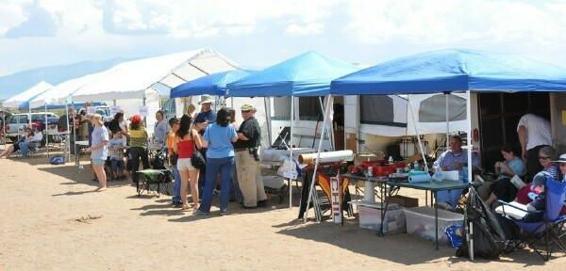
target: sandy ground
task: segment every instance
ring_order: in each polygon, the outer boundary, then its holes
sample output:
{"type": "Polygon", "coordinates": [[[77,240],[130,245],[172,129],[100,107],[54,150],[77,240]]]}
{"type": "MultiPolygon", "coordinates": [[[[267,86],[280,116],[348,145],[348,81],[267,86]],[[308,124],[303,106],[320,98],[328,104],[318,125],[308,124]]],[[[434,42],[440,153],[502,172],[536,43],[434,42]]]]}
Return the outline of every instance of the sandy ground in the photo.
{"type": "Polygon", "coordinates": [[[102,193],[92,192],[96,187],[86,170],[80,171],[71,165],[48,166],[43,158],[0,160],[0,190],[2,194],[0,200],[0,270],[257,270],[490,270],[564,270],[566,257],[553,259],[545,264],[536,255],[523,251],[512,253],[497,261],[471,261],[453,257],[455,251],[447,246],[435,251],[431,242],[404,234],[377,237],[372,231],[360,229],[353,220],[340,227],[330,223],[300,223],[295,219],[298,209],[272,208],[244,211],[235,204],[231,206],[232,215],[220,217],[216,208],[210,217],[203,218],[180,212],[170,206],[168,197],[136,197],[135,188],[125,182],[113,183],[110,189],[102,193]],[[90,217],[95,218],[78,221],[90,217]]]}

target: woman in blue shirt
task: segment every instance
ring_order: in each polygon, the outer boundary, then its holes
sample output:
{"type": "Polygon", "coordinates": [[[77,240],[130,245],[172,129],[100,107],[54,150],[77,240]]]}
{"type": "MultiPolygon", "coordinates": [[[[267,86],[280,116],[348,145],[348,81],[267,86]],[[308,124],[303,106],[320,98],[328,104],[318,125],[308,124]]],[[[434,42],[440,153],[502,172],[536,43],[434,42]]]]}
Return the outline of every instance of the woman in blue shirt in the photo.
{"type": "Polygon", "coordinates": [[[231,181],[233,176],[234,160],[234,149],[232,144],[237,141],[237,134],[235,129],[231,124],[231,117],[230,110],[226,108],[222,108],[217,114],[216,122],[209,125],[204,134],[204,138],[203,147],[207,148],[206,156],[207,161],[204,186],[201,205],[197,212],[200,215],[208,215],[210,211],[213,193],[213,190],[216,185],[217,174],[220,173],[221,184],[220,201],[220,214],[224,215],[228,214],[228,207],[230,196],[231,181]]]}
{"type": "Polygon", "coordinates": [[[495,170],[498,177],[497,181],[491,185],[491,192],[486,202],[489,205],[495,202],[499,199],[508,202],[512,201],[515,197],[517,193],[517,188],[511,183],[510,179],[514,176],[523,177],[526,173],[526,167],[524,162],[520,158],[516,156],[512,148],[508,146],[503,146],[500,151],[505,161],[496,162],[495,166],[495,170]]]}

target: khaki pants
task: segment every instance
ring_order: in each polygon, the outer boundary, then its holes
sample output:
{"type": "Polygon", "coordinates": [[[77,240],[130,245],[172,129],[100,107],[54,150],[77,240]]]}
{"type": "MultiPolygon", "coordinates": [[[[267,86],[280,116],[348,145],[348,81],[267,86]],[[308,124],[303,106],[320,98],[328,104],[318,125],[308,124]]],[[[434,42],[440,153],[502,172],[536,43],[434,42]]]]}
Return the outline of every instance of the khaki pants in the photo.
{"type": "Polygon", "coordinates": [[[255,161],[254,157],[247,151],[240,151],[236,152],[236,169],[239,187],[243,197],[243,205],[246,207],[256,207],[258,201],[262,201],[267,199],[264,189],[264,185],[259,161],[255,161]]]}

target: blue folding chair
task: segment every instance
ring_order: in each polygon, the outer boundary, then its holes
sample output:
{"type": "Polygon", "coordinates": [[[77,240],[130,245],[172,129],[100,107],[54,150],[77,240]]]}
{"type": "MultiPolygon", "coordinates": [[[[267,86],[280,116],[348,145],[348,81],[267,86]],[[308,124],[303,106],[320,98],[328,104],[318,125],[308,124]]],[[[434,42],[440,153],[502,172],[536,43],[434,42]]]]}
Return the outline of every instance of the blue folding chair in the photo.
{"type": "Polygon", "coordinates": [[[566,216],[560,214],[566,198],[566,182],[558,182],[551,177],[547,177],[545,185],[545,209],[540,211],[532,211],[519,207],[515,205],[499,201],[503,204],[500,207],[504,216],[514,222],[519,227],[518,238],[521,243],[526,244],[542,257],[545,261],[549,260],[552,255],[553,249],[558,248],[561,252],[566,252],[566,248],[559,238],[563,235],[563,226],[566,221],[566,216]],[[543,218],[540,221],[534,222],[525,221],[525,219],[518,219],[506,214],[505,209],[516,214],[518,212],[524,212],[525,217],[530,216],[531,217],[539,215],[543,218]],[[541,240],[545,251],[541,250],[537,245],[541,245],[541,240]],[[508,210],[510,208],[515,210],[508,210]]]}

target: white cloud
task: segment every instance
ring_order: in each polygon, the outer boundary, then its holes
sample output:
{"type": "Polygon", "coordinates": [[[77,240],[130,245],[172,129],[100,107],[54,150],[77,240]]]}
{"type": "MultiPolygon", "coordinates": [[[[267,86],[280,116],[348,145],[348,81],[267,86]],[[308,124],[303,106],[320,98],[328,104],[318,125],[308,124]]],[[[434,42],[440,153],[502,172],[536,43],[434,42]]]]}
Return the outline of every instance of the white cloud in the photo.
{"type": "Polygon", "coordinates": [[[311,23],[301,24],[293,23],[287,26],[285,30],[286,33],[293,35],[307,35],[320,34],[322,33],[324,29],[324,25],[322,23],[314,22],[316,23],[311,23]]]}
{"type": "Polygon", "coordinates": [[[23,4],[30,4],[25,2],[19,1],[7,1],[7,2],[0,4],[0,18],[3,18],[0,21],[0,36],[2,36],[10,29],[22,23],[27,19],[24,13],[24,9],[23,4]]]}
{"type": "Polygon", "coordinates": [[[353,1],[349,7],[351,21],[347,28],[347,32],[352,33],[357,40],[364,43],[375,44],[383,43],[393,40],[404,40],[409,42],[435,44],[465,43],[471,41],[479,41],[487,43],[504,42],[544,42],[557,39],[564,40],[564,31],[566,27],[566,22],[563,18],[566,13],[565,5],[553,2],[534,2],[530,3],[521,1],[495,0],[468,1],[464,0],[447,0],[425,1],[414,0],[398,1],[386,0],[382,1],[353,1]]]}

